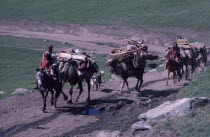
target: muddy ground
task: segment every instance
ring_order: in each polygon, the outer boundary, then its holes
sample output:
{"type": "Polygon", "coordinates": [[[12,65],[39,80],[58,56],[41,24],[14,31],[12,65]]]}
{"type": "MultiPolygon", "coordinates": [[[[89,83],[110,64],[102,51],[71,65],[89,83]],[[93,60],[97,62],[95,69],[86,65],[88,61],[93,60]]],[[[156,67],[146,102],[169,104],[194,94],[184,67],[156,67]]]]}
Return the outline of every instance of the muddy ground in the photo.
{"type": "MultiPolygon", "coordinates": [[[[80,98],[79,103],[75,103],[71,105],[66,104],[62,97],[59,98],[57,109],[52,108],[48,99],[47,109],[47,113],[41,113],[42,103],[40,92],[25,95],[13,96],[0,100],[0,136],[16,136],[20,137],[27,136],[40,136],[44,137],[53,136],[77,136],[81,137],[92,136],[96,136],[100,130],[104,130],[121,131],[124,137],[132,136],[130,129],[131,125],[138,121],[138,115],[168,100],[175,100],[179,91],[185,86],[188,85],[189,80],[183,80],[175,85],[172,84],[172,79],[169,83],[169,86],[166,86],[166,71],[149,73],[144,75],[144,80],[143,87],[140,92],[134,91],[135,79],[129,79],[129,83],[131,88],[131,93],[127,93],[125,88],[123,94],[119,94],[119,91],[121,80],[117,79],[104,82],[100,91],[91,91],[91,104],[88,105],[85,101],[87,96],[86,87],[80,98]]],[[[80,48],[85,48],[90,51],[93,50],[98,53],[109,53],[115,44],[115,43],[124,38],[134,38],[138,40],[144,39],[147,44],[148,44],[150,52],[156,53],[160,55],[164,53],[165,49],[173,40],[172,36],[152,31],[138,31],[134,29],[126,27],[85,26],[79,25],[59,25],[36,22],[21,21],[15,23],[11,21],[0,21],[0,35],[8,35],[29,38],[39,38],[71,43],[80,48]]],[[[159,136],[177,136],[179,135],[167,131],[159,136]]],[[[141,133],[138,135],[151,136],[158,136],[155,131],[152,131],[148,134],[141,133]]],[[[198,32],[194,35],[194,39],[198,36],[207,32],[198,32]]],[[[75,88],[74,93],[74,98],[78,93],[78,89],[75,88]]],[[[204,42],[208,43],[209,42],[206,38],[204,42]]],[[[68,95],[68,90],[64,92],[68,95]]],[[[194,32],[190,30],[186,32],[194,32]]]]}

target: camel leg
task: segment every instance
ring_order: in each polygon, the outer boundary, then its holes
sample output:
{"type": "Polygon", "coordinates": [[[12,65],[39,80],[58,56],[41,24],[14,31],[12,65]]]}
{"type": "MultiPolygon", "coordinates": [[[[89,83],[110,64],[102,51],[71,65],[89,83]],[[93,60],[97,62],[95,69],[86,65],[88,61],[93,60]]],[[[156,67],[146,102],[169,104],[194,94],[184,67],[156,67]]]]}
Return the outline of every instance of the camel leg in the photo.
{"type": "Polygon", "coordinates": [[[127,80],[125,81],[128,91],[129,94],[130,92],[129,85],[127,80]]]}
{"type": "Polygon", "coordinates": [[[137,92],[139,88],[138,85],[140,80],[138,78],[135,88],[135,89],[137,92]]]}
{"type": "Polygon", "coordinates": [[[43,105],[43,107],[42,112],[45,113],[46,107],[46,101],[48,94],[49,91],[47,89],[46,92],[44,96],[43,105]]]}
{"type": "Polygon", "coordinates": [[[82,82],[81,80],[78,84],[80,89],[79,94],[77,97],[76,102],[78,102],[80,96],[83,91],[82,82]]]}
{"type": "Polygon", "coordinates": [[[186,79],[188,79],[188,64],[185,65],[186,70],[185,73],[186,71],[185,78],[186,79]]]}
{"type": "Polygon", "coordinates": [[[59,89],[57,89],[55,93],[54,100],[54,108],[58,107],[57,106],[57,98],[59,97],[60,93],[59,89]]]}
{"type": "Polygon", "coordinates": [[[69,92],[70,96],[70,100],[66,103],[70,104],[74,103],[72,101],[73,87],[73,83],[72,85],[71,83],[69,92]]]}
{"type": "MultiPolygon", "coordinates": [[[[88,96],[86,100],[89,102],[90,100],[90,89],[91,91],[90,79],[88,78],[84,80],[86,81],[88,88],[88,96]]],[[[96,87],[97,89],[99,88],[97,87],[96,87]]]]}
{"type": "Polygon", "coordinates": [[[101,83],[98,83],[98,89],[100,92],[101,87],[101,83]]]}
{"type": "Polygon", "coordinates": [[[141,87],[143,83],[143,78],[140,80],[140,84],[138,90],[140,92],[141,87]]]}
{"type": "Polygon", "coordinates": [[[65,101],[68,100],[68,96],[61,90],[61,94],[63,95],[63,98],[65,101]]]}
{"type": "Polygon", "coordinates": [[[121,86],[120,94],[122,94],[122,91],[124,87],[125,81],[124,79],[123,82],[121,86]]]}
{"type": "Polygon", "coordinates": [[[59,97],[60,93],[63,95],[63,98],[66,102],[68,100],[68,96],[63,92],[62,87],[64,86],[64,82],[62,83],[60,83],[58,88],[60,91],[59,95],[58,93],[57,99],[59,97]]]}
{"type": "Polygon", "coordinates": [[[51,106],[54,106],[54,91],[52,90],[50,90],[51,94],[51,106]]]}

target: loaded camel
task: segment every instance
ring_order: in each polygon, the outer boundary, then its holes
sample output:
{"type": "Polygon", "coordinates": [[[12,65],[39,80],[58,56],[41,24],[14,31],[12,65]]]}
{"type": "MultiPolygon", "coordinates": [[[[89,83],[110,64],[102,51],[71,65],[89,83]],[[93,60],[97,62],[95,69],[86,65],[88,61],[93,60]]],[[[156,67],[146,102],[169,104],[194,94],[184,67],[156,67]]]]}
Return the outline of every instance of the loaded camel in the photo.
{"type": "MultiPolygon", "coordinates": [[[[136,51],[134,55],[133,53],[128,51],[128,52],[124,54],[120,53],[122,56],[123,54],[123,59],[118,59],[117,57],[113,56],[107,60],[106,65],[111,67],[111,73],[115,73],[116,75],[120,75],[123,80],[122,86],[121,87],[120,92],[121,94],[125,84],[126,84],[128,91],[129,92],[130,92],[129,85],[127,80],[129,77],[133,77],[133,76],[137,78],[137,82],[135,88],[135,90],[140,92],[140,89],[143,83],[143,77],[144,71],[146,64],[146,56],[145,56],[147,53],[147,46],[144,46],[140,47],[140,45],[136,45],[139,46],[137,52],[136,51]]],[[[134,42],[136,41],[132,41],[130,42],[134,42]]],[[[143,44],[143,40],[142,43],[140,44],[143,44]]]]}
{"type": "Polygon", "coordinates": [[[87,59],[85,60],[85,64],[84,68],[79,71],[78,70],[80,66],[79,65],[78,60],[74,59],[75,58],[71,58],[62,62],[60,62],[61,69],[60,70],[62,82],[62,88],[67,81],[70,86],[69,92],[70,96],[70,100],[67,103],[71,104],[72,103],[73,86],[77,84],[78,84],[80,90],[78,95],[76,99],[76,103],[78,101],[80,96],[83,91],[82,83],[85,79],[86,84],[87,82],[88,90],[88,96],[86,100],[89,102],[90,100],[90,91],[91,89],[90,80],[93,75],[93,74],[98,72],[98,67],[96,63],[91,63],[89,59],[87,59]]]}

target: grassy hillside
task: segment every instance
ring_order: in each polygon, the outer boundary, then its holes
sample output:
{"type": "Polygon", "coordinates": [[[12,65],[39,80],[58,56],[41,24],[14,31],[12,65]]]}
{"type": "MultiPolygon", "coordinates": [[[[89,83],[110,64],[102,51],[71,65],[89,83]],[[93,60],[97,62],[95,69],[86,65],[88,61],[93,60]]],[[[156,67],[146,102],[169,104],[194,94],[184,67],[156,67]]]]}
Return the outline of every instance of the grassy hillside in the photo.
{"type": "MultiPolygon", "coordinates": [[[[41,59],[42,53],[45,49],[46,48],[45,46],[49,44],[39,39],[26,39],[13,37],[1,36],[0,39],[0,56],[1,54],[0,63],[0,91],[5,91],[5,93],[4,94],[0,94],[0,98],[7,96],[17,88],[25,88],[30,89],[35,85],[31,84],[35,81],[35,75],[36,73],[35,68],[38,67],[41,59]]],[[[49,42],[52,44],[56,47],[60,47],[64,46],[60,43],[56,42],[49,42]]]]}
{"type": "MultiPolygon", "coordinates": [[[[168,129],[173,130],[177,132],[183,137],[209,137],[210,135],[210,106],[208,106],[206,107],[201,109],[188,115],[174,120],[170,120],[166,122],[162,128],[164,129],[168,129]]],[[[195,77],[190,83],[190,85],[183,89],[183,95],[180,97],[206,97],[210,98],[210,80],[209,82],[210,74],[210,69],[208,69],[208,70],[201,73],[195,76],[195,77]]]]}
{"type": "Polygon", "coordinates": [[[209,6],[210,2],[209,0],[200,0],[202,1],[194,0],[133,0],[131,1],[125,0],[84,0],[22,0],[0,0],[0,20],[29,20],[48,21],[65,22],[85,24],[92,24],[119,25],[128,25],[137,27],[148,26],[177,26],[191,28],[197,28],[210,29],[210,15],[209,17],[210,10],[209,6]]]}

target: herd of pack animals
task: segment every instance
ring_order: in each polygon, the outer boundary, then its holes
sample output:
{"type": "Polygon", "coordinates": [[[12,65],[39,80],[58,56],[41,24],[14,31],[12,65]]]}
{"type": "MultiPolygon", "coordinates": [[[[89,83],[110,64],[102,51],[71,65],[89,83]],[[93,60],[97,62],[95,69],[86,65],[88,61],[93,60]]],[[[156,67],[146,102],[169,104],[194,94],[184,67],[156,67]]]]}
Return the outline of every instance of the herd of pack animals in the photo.
{"type": "MultiPolygon", "coordinates": [[[[73,87],[78,84],[79,93],[76,99],[76,103],[78,101],[80,96],[83,91],[83,81],[85,81],[87,85],[88,93],[87,101],[90,102],[90,94],[91,88],[96,90],[100,90],[100,86],[102,82],[102,77],[105,72],[103,71],[98,71],[98,67],[96,63],[89,63],[88,67],[82,75],[78,75],[77,63],[74,59],[70,58],[67,60],[62,60],[62,61],[52,65],[50,69],[50,76],[46,71],[41,69],[37,69],[36,78],[38,82],[37,84],[39,90],[42,95],[43,102],[43,106],[42,111],[45,112],[46,108],[46,99],[50,91],[51,95],[51,105],[56,108],[57,99],[61,93],[64,99],[70,104],[73,103],[72,98],[73,91],[73,87]],[[64,83],[68,83],[70,87],[69,91],[70,97],[69,101],[66,94],[62,90],[64,83]],[[60,72],[60,81],[57,77],[55,71],[62,63],[63,68],[60,72]],[[99,73],[95,75],[94,73],[99,73]]],[[[125,84],[126,84],[129,93],[130,91],[129,85],[127,79],[130,77],[136,77],[137,81],[135,88],[136,91],[140,92],[141,87],[143,83],[143,78],[144,70],[146,66],[146,60],[150,60],[157,59],[148,55],[147,46],[143,45],[143,41],[137,46],[141,47],[135,52],[128,52],[124,54],[119,53],[120,56],[107,56],[106,66],[110,66],[110,72],[120,76],[123,80],[120,91],[121,94],[125,84]]],[[[191,75],[192,77],[199,67],[204,69],[207,61],[207,57],[209,53],[209,49],[204,46],[198,48],[195,46],[187,49],[183,48],[180,48],[180,58],[179,62],[173,60],[169,57],[171,53],[171,48],[166,49],[165,54],[163,59],[167,65],[166,69],[168,70],[167,82],[166,84],[168,85],[169,76],[172,71],[173,74],[173,83],[175,84],[177,80],[177,75],[179,82],[184,74],[186,79],[191,75]],[[184,51],[188,49],[188,52],[184,51]]],[[[88,56],[90,58],[94,57],[88,56]]]]}

